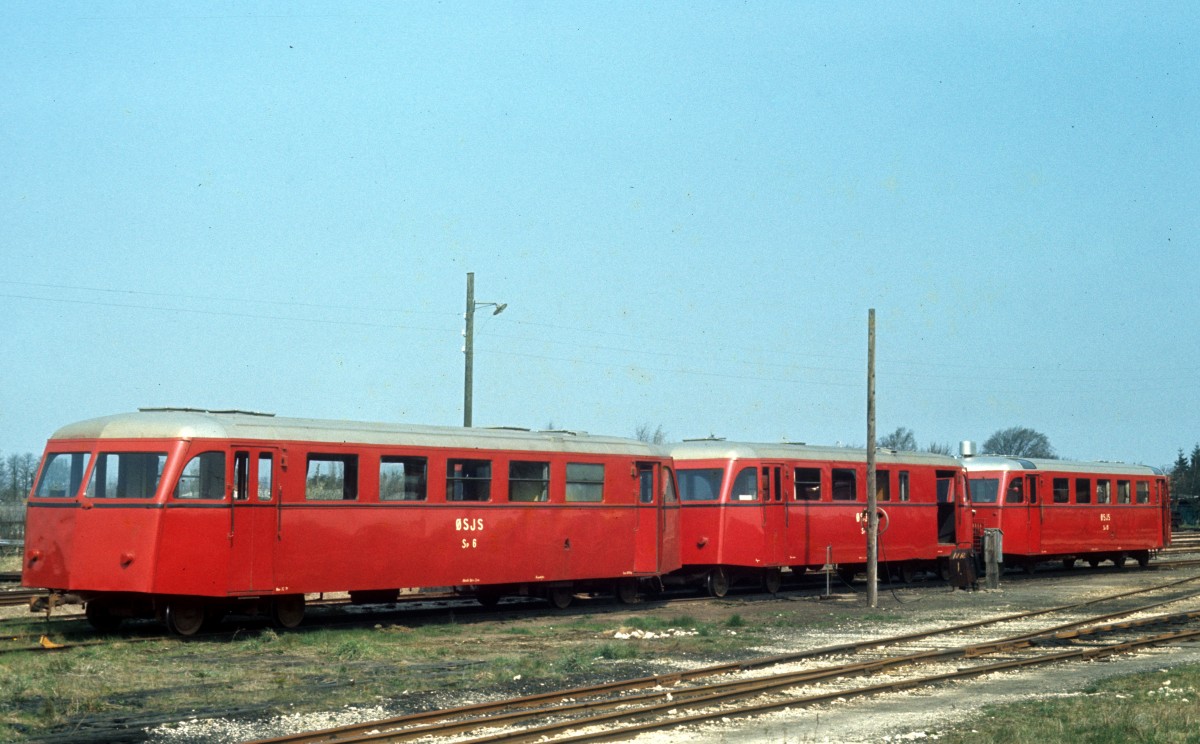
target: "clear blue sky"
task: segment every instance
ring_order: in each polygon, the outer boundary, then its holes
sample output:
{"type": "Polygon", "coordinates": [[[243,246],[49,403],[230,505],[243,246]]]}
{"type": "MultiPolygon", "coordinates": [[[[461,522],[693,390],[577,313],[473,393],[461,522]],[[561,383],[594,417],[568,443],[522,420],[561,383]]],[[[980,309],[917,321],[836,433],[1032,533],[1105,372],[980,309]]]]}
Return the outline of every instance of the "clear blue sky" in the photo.
{"type": "Polygon", "coordinates": [[[477,314],[475,423],[632,435],[637,424],[661,425],[670,437],[865,443],[867,308],[877,309],[879,434],[906,425],[922,443],[979,440],[1008,425],[1040,429],[1063,456],[1167,464],[1200,439],[1200,265],[1197,242],[1200,195],[1200,7],[1189,3],[1068,4],[852,3],[0,3],[0,235],[4,269],[0,277],[0,452],[38,451],[54,428],[75,420],[151,406],[237,407],[289,415],[455,425],[461,423],[465,274],[475,271],[477,300],[509,303],[503,315],[477,314]]]}

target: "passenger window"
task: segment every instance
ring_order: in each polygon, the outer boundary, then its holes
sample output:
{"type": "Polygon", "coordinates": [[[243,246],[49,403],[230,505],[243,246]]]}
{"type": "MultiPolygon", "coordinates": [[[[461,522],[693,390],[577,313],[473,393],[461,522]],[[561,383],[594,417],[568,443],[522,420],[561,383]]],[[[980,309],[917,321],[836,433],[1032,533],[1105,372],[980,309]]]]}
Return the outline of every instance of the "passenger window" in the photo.
{"type": "Polygon", "coordinates": [[[1096,504],[1107,504],[1111,503],[1111,480],[1097,480],[1096,487],[1096,504]]]}
{"type": "Polygon", "coordinates": [[[52,498],[73,498],[78,494],[91,454],[83,451],[73,453],[55,453],[47,455],[35,493],[35,497],[52,498]]]}
{"type": "Polygon", "coordinates": [[[357,474],[357,455],[322,454],[309,454],[307,460],[307,470],[305,500],[326,501],[355,500],[357,496],[358,479],[357,474]]]}
{"type": "Polygon", "coordinates": [[[1149,483],[1144,481],[1137,482],[1136,503],[1141,504],[1149,503],[1149,496],[1150,494],[1149,483]]]}
{"type": "Polygon", "coordinates": [[[885,469],[881,470],[877,468],[876,475],[876,497],[877,501],[890,501],[890,472],[885,469]]]}
{"type": "Polygon", "coordinates": [[[720,469],[680,469],[679,474],[679,483],[682,500],[686,502],[701,501],[715,501],[719,499],[723,473],[720,469]]]}
{"type": "Polygon", "coordinates": [[[548,462],[534,462],[512,461],[509,465],[509,501],[520,502],[543,502],[548,501],[548,491],[550,466],[548,462]]]}
{"type": "Polygon", "coordinates": [[[490,500],[491,461],[486,460],[451,459],[447,463],[447,478],[446,501],[462,501],[485,502],[490,500]]]}
{"type": "Polygon", "coordinates": [[[1090,479],[1082,478],[1077,478],[1075,485],[1076,504],[1082,504],[1091,503],[1091,483],[1090,479]]]}
{"type": "Polygon", "coordinates": [[[423,457],[385,456],[380,459],[379,492],[381,501],[425,501],[427,497],[427,459],[423,457]]]}
{"type": "Polygon", "coordinates": [[[1010,480],[1005,496],[1005,503],[1024,503],[1023,479],[1018,476],[1010,480]]]}
{"type": "Polygon", "coordinates": [[[835,468],[832,471],[832,499],[842,501],[853,501],[857,499],[856,478],[856,473],[853,469],[835,468]]]}
{"type": "Polygon", "coordinates": [[[898,484],[899,500],[902,502],[908,502],[910,498],[909,475],[909,471],[900,471],[898,475],[898,484]]]}
{"type": "Polygon", "coordinates": [[[796,499],[803,501],[819,501],[821,496],[821,471],[816,468],[796,468],[794,472],[796,499]]]}
{"type": "Polygon", "coordinates": [[[1053,503],[1069,503],[1070,491],[1070,484],[1068,478],[1053,478],[1053,503]]]}
{"type": "Polygon", "coordinates": [[[997,502],[998,498],[999,479],[995,478],[969,478],[970,498],[973,503],[986,503],[993,504],[997,502]]]}
{"type": "MultiPolygon", "coordinates": [[[[605,469],[604,464],[580,463],[568,463],[566,470],[566,488],[565,501],[570,502],[603,502],[603,492],[605,469]]],[[[649,472],[652,480],[653,472],[648,469],[641,472],[649,472]]],[[[652,487],[650,493],[653,493],[652,487]]]]}
{"type": "Polygon", "coordinates": [[[1131,482],[1127,480],[1117,480],[1117,504],[1129,504],[1131,501],[1131,482]]]}
{"type": "Polygon", "coordinates": [[[179,478],[173,496],[178,499],[211,500],[223,500],[225,495],[225,468],[226,458],[225,453],[216,451],[202,453],[192,457],[184,468],[179,478]]]}
{"type": "Polygon", "coordinates": [[[756,472],[754,467],[748,467],[741,470],[738,474],[734,482],[730,497],[730,501],[754,501],[758,499],[756,472]]]}
{"type": "Polygon", "coordinates": [[[259,502],[271,501],[273,493],[272,487],[273,479],[273,455],[269,453],[260,453],[258,457],[257,474],[257,498],[259,502]]]}
{"type": "Polygon", "coordinates": [[[122,452],[120,453],[102,453],[98,456],[85,492],[86,497],[95,499],[112,498],[124,498],[147,499],[153,498],[157,489],[166,460],[166,453],[122,452]]]}

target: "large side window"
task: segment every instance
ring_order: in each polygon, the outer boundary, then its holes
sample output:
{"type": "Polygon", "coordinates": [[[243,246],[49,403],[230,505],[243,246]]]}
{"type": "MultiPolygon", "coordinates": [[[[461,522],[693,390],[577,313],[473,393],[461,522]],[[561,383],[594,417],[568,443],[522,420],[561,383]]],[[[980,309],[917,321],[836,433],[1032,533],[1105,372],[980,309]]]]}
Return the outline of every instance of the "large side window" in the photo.
{"type": "Polygon", "coordinates": [[[1096,481],[1096,504],[1107,504],[1111,503],[1111,481],[1106,479],[1102,479],[1096,481]]]}
{"type": "Polygon", "coordinates": [[[987,503],[992,504],[997,503],[998,499],[999,478],[970,478],[969,485],[971,501],[975,503],[987,503]]]}
{"type": "Polygon", "coordinates": [[[356,500],[358,491],[358,459],[356,455],[324,454],[308,454],[305,500],[326,501],[356,500]]]}
{"type": "Polygon", "coordinates": [[[747,467],[740,470],[734,481],[730,495],[730,501],[754,501],[758,499],[757,481],[756,470],[754,467],[747,467]]]}
{"type": "Polygon", "coordinates": [[[1131,503],[1131,482],[1128,480],[1117,480],[1117,499],[1116,503],[1121,504],[1127,504],[1131,503]]]}
{"type": "Polygon", "coordinates": [[[566,488],[565,501],[570,502],[603,502],[604,470],[604,465],[593,463],[568,463],[566,467],[566,488]]]}
{"type": "Polygon", "coordinates": [[[509,465],[509,500],[521,502],[548,502],[550,474],[550,466],[548,462],[511,461],[509,465]]]}
{"type": "Polygon", "coordinates": [[[1070,482],[1068,478],[1054,478],[1052,485],[1052,497],[1054,503],[1069,503],[1070,497],[1070,482]]]}
{"type": "Polygon", "coordinates": [[[1150,492],[1149,483],[1145,481],[1138,481],[1136,485],[1136,503],[1141,504],[1149,503],[1149,498],[1150,492]]]}
{"type": "Polygon", "coordinates": [[[199,454],[191,458],[184,468],[176,485],[174,496],[179,499],[220,500],[225,496],[225,472],[226,456],[224,452],[213,451],[199,454]]]}
{"type": "Polygon", "coordinates": [[[64,498],[73,498],[78,494],[91,454],[83,451],[73,453],[53,453],[47,455],[34,493],[35,497],[64,498]]]}
{"type": "Polygon", "coordinates": [[[119,453],[102,453],[98,456],[86,489],[85,494],[88,498],[124,498],[151,499],[155,494],[166,459],[166,453],[142,452],[123,452],[119,453]]]}
{"type": "Polygon", "coordinates": [[[1076,504],[1082,504],[1091,503],[1091,480],[1086,478],[1077,478],[1075,484],[1076,504]]]}
{"type": "Polygon", "coordinates": [[[819,501],[821,496],[821,471],[817,468],[796,468],[794,472],[794,480],[797,500],[808,501],[819,501]]]}
{"type": "Polygon", "coordinates": [[[451,459],[447,463],[446,501],[464,501],[485,502],[490,500],[491,462],[487,460],[451,459]]]}
{"type": "Polygon", "coordinates": [[[856,480],[856,473],[853,469],[841,468],[833,468],[831,473],[832,487],[832,500],[853,501],[857,499],[856,480]]]}
{"type": "Polygon", "coordinates": [[[423,457],[391,456],[386,455],[380,458],[379,489],[379,497],[381,501],[425,501],[427,497],[427,459],[423,457]]]}
{"type": "Polygon", "coordinates": [[[876,498],[878,502],[890,501],[891,490],[890,487],[890,471],[885,469],[876,469],[876,498]]]}
{"type": "Polygon", "coordinates": [[[719,499],[723,473],[719,468],[706,468],[704,469],[679,469],[678,474],[681,497],[683,502],[702,501],[715,501],[719,499]]]}

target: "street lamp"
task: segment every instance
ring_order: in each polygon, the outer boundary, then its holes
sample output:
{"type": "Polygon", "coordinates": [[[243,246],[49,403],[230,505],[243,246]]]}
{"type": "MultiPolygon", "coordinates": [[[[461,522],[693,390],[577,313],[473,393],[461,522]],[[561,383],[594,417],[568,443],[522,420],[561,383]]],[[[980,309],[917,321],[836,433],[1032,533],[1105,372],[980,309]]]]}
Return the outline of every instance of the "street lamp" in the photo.
{"type": "Polygon", "coordinates": [[[498,315],[508,306],[504,303],[487,302],[477,303],[474,299],[474,272],[467,272],[467,286],[464,336],[465,342],[463,349],[465,357],[464,392],[464,427],[472,427],[473,354],[474,313],[477,308],[486,307],[494,307],[493,315],[498,315]]]}

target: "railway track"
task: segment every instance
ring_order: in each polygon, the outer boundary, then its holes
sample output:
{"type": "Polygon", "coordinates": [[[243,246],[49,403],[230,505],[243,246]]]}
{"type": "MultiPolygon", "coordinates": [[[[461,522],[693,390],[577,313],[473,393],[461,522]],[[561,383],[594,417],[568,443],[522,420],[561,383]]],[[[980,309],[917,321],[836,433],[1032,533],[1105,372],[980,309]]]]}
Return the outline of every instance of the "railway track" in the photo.
{"type": "Polygon", "coordinates": [[[535,741],[573,742],[624,739],[646,731],[805,706],[853,696],[870,695],[1004,670],[1112,655],[1150,646],[1200,638],[1200,629],[1146,635],[1144,630],[1200,620],[1200,607],[1164,615],[1115,622],[1186,600],[1200,606],[1200,591],[1180,590],[1200,577],[1189,578],[1073,604],[888,638],[854,642],[791,654],[457,708],[410,715],[321,731],[260,740],[258,744],[307,744],[317,742],[401,741],[420,738],[454,736],[456,742],[535,741]],[[1067,614],[1090,606],[1148,593],[1174,591],[1173,595],[1157,601],[1104,614],[1077,617],[1056,625],[1028,630],[997,639],[983,637],[964,644],[944,645],[945,639],[1005,624],[1020,624],[1047,614],[1067,614]],[[845,678],[893,673],[897,670],[912,668],[901,677],[859,687],[845,687],[845,678]],[[1113,638],[1104,644],[1044,652],[1048,644],[1079,643],[1081,638],[1113,638]],[[812,661],[826,656],[869,656],[849,663],[813,667],[812,661]],[[976,663],[986,657],[1003,656],[999,661],[976,663]],[[836,691],[824,689],[840,678],[836,691]],[[937,667],[956,664],[950,671],[937,667]],[[824,686],[814,693],[812,685],[824,686]]]}

